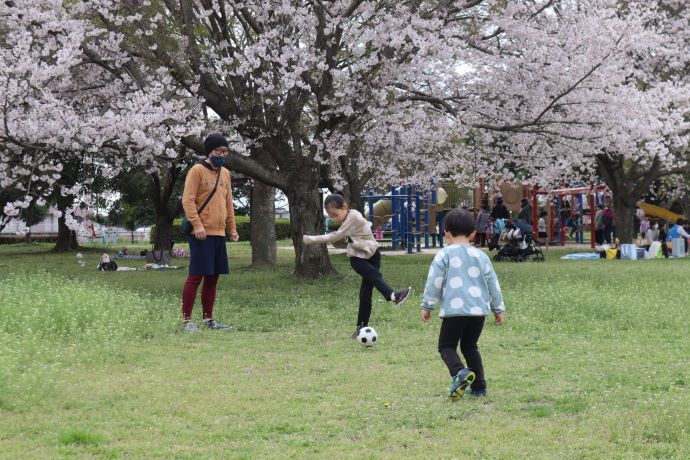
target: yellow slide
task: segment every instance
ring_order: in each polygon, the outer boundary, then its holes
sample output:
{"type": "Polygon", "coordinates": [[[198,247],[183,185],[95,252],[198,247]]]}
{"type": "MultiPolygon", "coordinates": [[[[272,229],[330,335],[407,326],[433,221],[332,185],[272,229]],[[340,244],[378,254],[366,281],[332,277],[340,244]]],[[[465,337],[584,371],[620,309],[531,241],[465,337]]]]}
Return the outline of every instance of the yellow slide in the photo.
{"type": "Polygon", "coordinates": [[[678,218],[686,218],[682,215],[678,214],[664,208],[646,203],[641,203],[639,206],[645,213],[648,216],[660,218],[670,221],[675,223],[678,218]]]}

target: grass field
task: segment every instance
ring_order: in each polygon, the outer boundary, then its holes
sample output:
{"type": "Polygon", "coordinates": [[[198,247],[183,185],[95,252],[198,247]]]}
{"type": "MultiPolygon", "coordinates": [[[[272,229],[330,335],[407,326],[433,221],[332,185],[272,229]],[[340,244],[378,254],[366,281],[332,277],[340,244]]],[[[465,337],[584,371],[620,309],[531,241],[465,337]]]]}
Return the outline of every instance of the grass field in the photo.
{"type": "MultiPolygon", "coordinates": [[[[84,251],[86,266],[79,266],[74,254],[52,255],[41,245],[0,246],[0,458],[465,458],[600,458],[605,459],[690,458],[690,337],[687,319],[690,309],[690,259],[639,261],[563,261],[563,250],[549,249],[546,263],[495,263],[507,305],[507,323],[499,328],[488,324],[480,341],[489,388],[489,398],[449,401],[446,394],[450,379],[435,349],[440,319],[422,324],[418,307],[431,255],[383,256],[383,274],[394,287],[413,285],[413,298],[400,308],[376,298],[371,324],[379,331],[380,343],[369,350],[348,339],[355,323],[359,280],[342,254],[331,258],[342,275],[300,282],[291,275],[293,255],[282,250],[277,270],[251,271],[248,244],[230,244],[231,275],[220,279],[215,317],[234,326],[233,331],[204,331],[189,335],[179,331],[180,292],[186,271],[101,273],[96,270],[100,250],[84,251]]],[[[140,266],[140,260],[118,260],[119,265],[140,266]]]]}

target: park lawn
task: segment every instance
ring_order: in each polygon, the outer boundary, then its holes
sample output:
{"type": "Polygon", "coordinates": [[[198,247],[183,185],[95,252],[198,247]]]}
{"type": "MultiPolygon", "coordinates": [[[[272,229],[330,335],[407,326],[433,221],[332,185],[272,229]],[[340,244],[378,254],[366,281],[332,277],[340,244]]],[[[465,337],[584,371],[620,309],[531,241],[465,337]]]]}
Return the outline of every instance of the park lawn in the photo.
{"type": "MultiPolygon", "coordinates": [[[[549,249],[546,263],[495,263],[506,301],[508,322],[500,328],[488,323],[480,341],[489,387],[489,398],[449,401],[446,394],[450,379],[435,349],[440,319],[421,324],[418,307],[431,255],[383,256],[383,274],[393,287],[414,286],[413,298],[398,308],[376,297],[371,325],[380,333],[380,344],[369,350],[348,339],[355,323],[359,280],[342,254],[331,257],[341,275],[302,282],[291,276],[293,253],[282,249],[277,270],[251,270],[248,244],[229,244],[232,275],[220,279],[215,318],[234,325],[233,331],[205,331],[192,335],[179,332],[179,295],[186,271],[101,273],[95,270],[100,250],[84,251],[86,265],[80,267],[74,254],[54,255],[41,245],[1,246],[0,253],[0,446],[1,458],[450,458],[690,458],[690,340],[686,318],[690,312],[690,259],[639,261],[560,261],[563,250],[549,249]]],[[[138,266],[140,260],[117,260],[120,265],[138,266]]]]}

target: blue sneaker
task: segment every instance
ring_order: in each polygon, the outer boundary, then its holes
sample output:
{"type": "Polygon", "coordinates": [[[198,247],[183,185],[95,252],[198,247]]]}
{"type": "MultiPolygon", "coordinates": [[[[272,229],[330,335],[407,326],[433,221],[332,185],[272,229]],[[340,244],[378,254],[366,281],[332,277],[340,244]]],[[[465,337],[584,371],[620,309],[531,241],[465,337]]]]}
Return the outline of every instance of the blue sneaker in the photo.
{"type": "Polygon", "coordinates": [[[486,389],[474,389],[470,388],[468,392],[468,394],[469,394],[476,397],[485,397],[487,396],[487,392],[486,389]]]}
{"type": "Polygon", "coordinates": [[[476,377],[474,372],[473,372],[468,368],[462,368],[455,377],[453,377],[451,386],[449,390],[449,397],[453,399],[457,399],[461,398],[464,394],[464,390],[472,383],[473,383],[476,377]]]}

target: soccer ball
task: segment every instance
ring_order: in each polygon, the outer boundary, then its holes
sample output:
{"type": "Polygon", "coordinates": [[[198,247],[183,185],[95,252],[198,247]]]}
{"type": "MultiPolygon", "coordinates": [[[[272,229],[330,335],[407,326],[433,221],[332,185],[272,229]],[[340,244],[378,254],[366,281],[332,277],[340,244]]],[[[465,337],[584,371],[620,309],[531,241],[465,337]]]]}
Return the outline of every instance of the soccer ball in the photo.
{"type": "Polygon", "coordinates": [[[362,345],[366,347],[371,347],[377,344],[378,339],[378,335],[374,328],[367,326],[361,328],[357,337],[357,341],[362,345]]]}

